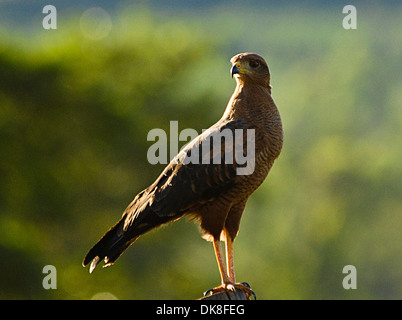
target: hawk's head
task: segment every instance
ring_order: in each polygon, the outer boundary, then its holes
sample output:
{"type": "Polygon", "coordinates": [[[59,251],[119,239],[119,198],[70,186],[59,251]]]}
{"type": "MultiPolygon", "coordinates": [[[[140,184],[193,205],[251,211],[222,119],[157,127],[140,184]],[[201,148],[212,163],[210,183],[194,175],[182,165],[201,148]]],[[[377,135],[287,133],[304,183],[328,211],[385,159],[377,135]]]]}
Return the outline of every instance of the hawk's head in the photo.
{"type": "Polygon", "coordinates": [[[265,86],[270,87],[269,83],[270,81],[270,74],[268,66],[266,62],[262,57],[257,54],[253,53],[240,53],[231,58],[232,67],[231,70],[231,75],[236,78],[236,80],[244,83],[251,82],[265,86]]]}

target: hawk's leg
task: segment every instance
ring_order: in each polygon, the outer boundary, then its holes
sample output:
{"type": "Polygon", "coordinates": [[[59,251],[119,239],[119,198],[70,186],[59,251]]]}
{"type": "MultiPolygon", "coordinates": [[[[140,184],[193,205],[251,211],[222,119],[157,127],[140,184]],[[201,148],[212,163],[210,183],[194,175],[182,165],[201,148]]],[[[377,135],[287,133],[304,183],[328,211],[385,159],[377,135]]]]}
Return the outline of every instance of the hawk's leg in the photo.
{"type": "Polygon", "coordinates": [[[234,262],[233,245],[233,241],[231,237],[227,235],[226,235],[225,239],[226,247],[226,254],[227,268],[227,272],[230,280],[233,284],[236,283],[235,273],[234,268],[234,262]]]}
{"type": "Polygon", "coordinates": [[[252,296],[256,297],[255,293],[253,292],[248,284],[244,282],[242,283],[236,283],[235,273],[234,268],[234,259],[233,240],[227,233],[226,235],[225,241],[226,243],[226,248],[227,266],[227,270],[230,280],[232,284],[230,290],[235,290],[235,289],[244,291],[246,295],[247,299],[248,299],[252,296]]]}
{"type": "Polygon", "coordinates": [[[219,240],[214,237],[213,243],[217,261],[221,277],[222,285],[209,290],[204,293],[205,296],[210,294],[214,294],[228,290],[233,291],[237,290],[241,290],[245,292],[247,299],[254,295],[255,298],[255,293],[251,290],[248,284],[244,283],[235,283],[235,278],[233,258],[233,241],[230,237],[226,237],[226,245],[227,265],[227,269],[225,266],[224,256],[222,252],[222,248],[219,240]]]}
{"type": "Polygon", "coordinates": [[[226,271],[225,265],[224,256],[222,252],[222,248],[220,242],[220,240],[214,237],[213,240],[214,249],[219,269],[221,277],[221,281],[222,285],[208,290],[204,292],[204,296],[215,294],[220,292],[224,292],[225,290],[229,290],[233,291],[234,289],[233,283],[231,281],[226,271]]]}
{"type": "Polygon", "coordinates": [[[232,284],[231,280],[229,277],[227,272],[226,271],[225,265],[224,256],[222,252],[222,248],[219,239],[214,238],[213,242],[214,248],[215,253],[220,273],[221,277],[222,284],[222,288],[225,289],[234,290],[231,288],[227,286],[233,285],[232,284]]]}

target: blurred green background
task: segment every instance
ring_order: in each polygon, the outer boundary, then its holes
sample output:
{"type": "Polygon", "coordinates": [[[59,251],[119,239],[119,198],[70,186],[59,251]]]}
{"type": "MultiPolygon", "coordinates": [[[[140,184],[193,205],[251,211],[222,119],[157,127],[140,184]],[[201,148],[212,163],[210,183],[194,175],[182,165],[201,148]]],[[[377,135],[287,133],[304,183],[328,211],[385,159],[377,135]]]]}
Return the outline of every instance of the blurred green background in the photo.
{"type": "Polygon", "coordinates": [[[281,112],[285,134],[284,148],[268,178],[249,200],[235,244],[235,264],[238,281],[248,281],[260,299],[401,299],[402,261],[401,241],[402,181],[401,159],[402,97],[402,6],[396,2],[357,2],[357,30],[342,29],[344,2],[290,2],[285,6],[273,1],[231,2],[177,2],[85,1],[54,2],[58,11],[57,30],[43,30],[42,25],[44,1],[4,1],[0,6],[0,299],[89,299],[99,292],[107,292],[120,299],[196,299],[204,291],[219,284],[220,278],[211,243],[202,240],[196,225],[184,219],[141,237],[111,268],[97,270],[91,275],[80,265],[85,253],[118,218],[134,196],[154,181],[164,166],[148,164],[147,149],[155,142],[147,141],[147,133],[154,128],[169,130],[169,121],[178,120],[180,129],[193,128],[199,132],[219,119],[235,86],[229,74],[229,59],[238,52],[251,51],[263,55],[270,66],[274,98],[281,112]],[[54,265],[57,269],[57,290],[45,290],[42,285],[44,265],[54,265]],[[345,265],[354,265],[357,270],[357,290],[345,290],[342,285],[345,265]],[[103,9],[87,10],[95,6],[103,9]]]}

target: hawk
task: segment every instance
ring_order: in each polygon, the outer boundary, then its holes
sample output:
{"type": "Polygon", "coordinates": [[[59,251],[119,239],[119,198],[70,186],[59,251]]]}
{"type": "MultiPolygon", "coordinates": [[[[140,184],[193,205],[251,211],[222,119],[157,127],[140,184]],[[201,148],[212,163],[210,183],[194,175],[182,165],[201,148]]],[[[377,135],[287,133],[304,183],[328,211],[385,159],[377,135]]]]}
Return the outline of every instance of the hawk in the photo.
{"type": "Polygon", "coordinates": [[[241,217],[249,197],[263,182],[281,151],[283,140],[282,124],[279,112],[271,96],[270,73],[267,63],[262,57],[254,53],[240,53],[231,58],[231,75],[236,79],[236,87],[220,120],[189,143],[173,158],[153,184],[138,194],[125,210],[121,218],[89,251],[82,262],[84,267],[91,262],[89,270],[91,274],[99,262],[104,259],[104,267],[112,265],[124,251],[145,233],[163,224],[174,221],[184,216],[192,218],[199,222],[204,238],[212,241],[221,277],[221,285],[213,291],[241,289],[247,291],[246,285],[236,283],[234,267],[233,243],[238,233],[241,217]],[[253,156],[249,170],[241,172],[244,167],[237,160],[248,152],[253,156]],[[220,240],[225,241],[226,263],[221,245],[220,240]],[[241,139],[233,139],[239,132],[241,139]],[[210,141],[218,136],[218,143],[210,141]]]}

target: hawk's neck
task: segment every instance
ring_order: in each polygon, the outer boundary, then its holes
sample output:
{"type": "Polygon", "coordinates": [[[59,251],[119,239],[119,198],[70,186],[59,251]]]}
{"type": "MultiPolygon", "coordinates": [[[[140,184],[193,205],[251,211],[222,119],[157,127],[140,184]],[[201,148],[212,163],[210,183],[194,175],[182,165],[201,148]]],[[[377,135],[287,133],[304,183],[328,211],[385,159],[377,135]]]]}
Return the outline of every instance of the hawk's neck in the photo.
{"type": "Polygon", "coordinates": [[[234,92],[231,97],[221,120],[251,119],[250,120],[258,118],[264,121],[270,121],[271,116],[279,114],[276,106],[271,96],[271,89],[268,87],[252,84],[246,84],[238,82],[234,92]]]}

